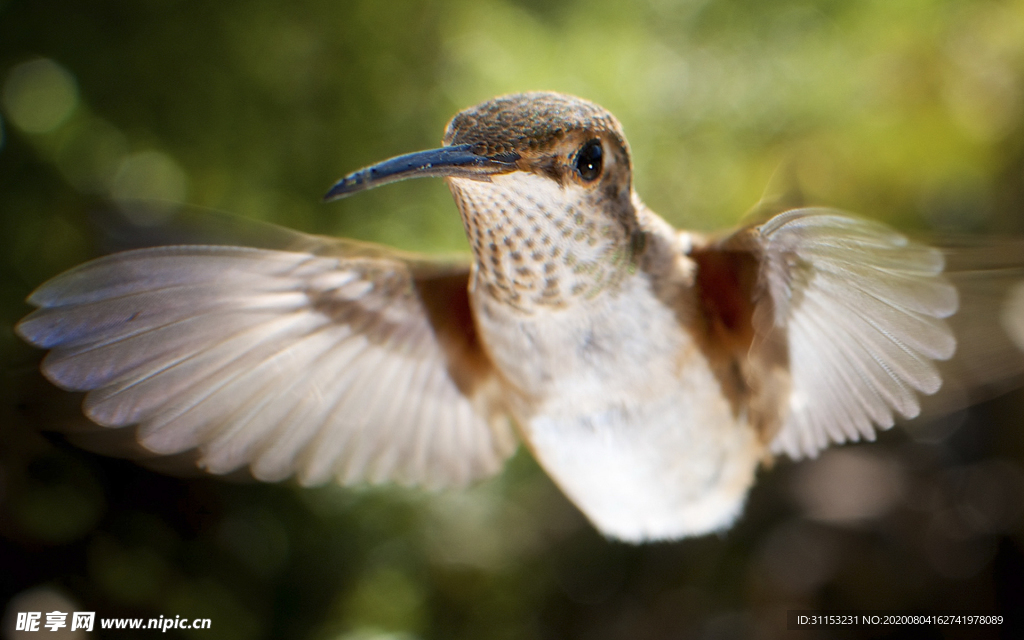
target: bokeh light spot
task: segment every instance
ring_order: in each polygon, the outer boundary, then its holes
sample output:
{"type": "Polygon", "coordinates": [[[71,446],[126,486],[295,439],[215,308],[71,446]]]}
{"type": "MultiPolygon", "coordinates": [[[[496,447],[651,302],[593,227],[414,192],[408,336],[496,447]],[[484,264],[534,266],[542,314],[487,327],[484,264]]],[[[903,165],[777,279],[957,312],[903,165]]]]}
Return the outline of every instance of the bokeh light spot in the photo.
{"type": "Polygon", "coordinates": [[[400,569],[390,566],[381,566],[373,569],[365,575],[349,598],[347,605],[347,618],[359,627],[392,631],[403,631],[420,627],[423,623],[423,595],[420,585],[400,569]]]}
{"type": "Polygon", "coordinates": [[[112,187],[112,195],[127,216],[135,223],[141,225],[159,224],[175,211],[187,195],[188,179],[183,169],[167,154],[154,150],[148,150],[129,155],[120,164],[115,174],[112,187]]]}
{"type": "Polygon", "coordinates": [[[776,528],[763,542],[757,569],[770,583],[793,594],[811,593],[832,578],[841,560],[841,547],[827,530],[806,522],[790,521],[776,528]]]}
{"type": "Polygon", "coordinates": [[[18,64],[10,70],[3,87],[2,103],[10,120],[19,128],[29,133],[46,133],[56,128],[71,115],[78,103],[77,83],[71,73],[52,60],[41,58],[18,64]]]}
{"type": "Polygon", "coordinates": [[[1019,347],[1024,351],[1024,283],[1020,283],[1013,287],[1008,295],[1003,309],[1002,320],[1005,329],[1010,336],[1019,347]]]}
{"type": "Polygon", "coordinates": [[[818,459],[805,465],[797,477],[794,489],[797,500],[809,518],[834,524],[853,524],[879,517],[890,511],[903,498],[905,483],[903,469],[898,463],[876,453],[858,449],[839,449],[827,451],[818,459]]]}
{"type": "Polygon", "coordinates": [[[73,129],[56,151],[56,163],[63,176],[78,190],[89,193],[105,193],[112,188],[114,178],[128,152],[128,145],[124,135],[115,127],[107,122],[98,118],[87,118],[80,126],[68,128],[73,129]]]}

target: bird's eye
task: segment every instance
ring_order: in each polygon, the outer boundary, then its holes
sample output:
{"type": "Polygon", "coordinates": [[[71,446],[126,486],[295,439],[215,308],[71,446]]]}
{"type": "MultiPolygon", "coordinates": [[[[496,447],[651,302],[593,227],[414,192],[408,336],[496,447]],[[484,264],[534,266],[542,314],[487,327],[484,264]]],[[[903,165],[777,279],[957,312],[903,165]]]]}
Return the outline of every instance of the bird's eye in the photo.
{"type": "Polygon", "coordinates": [[[589,182],[595,180],[601,174],[603,163],[603,149],[600,141],[595,139],[585,143],[577,154],[575,164],[577,172],[583,180],[589,182]]]}

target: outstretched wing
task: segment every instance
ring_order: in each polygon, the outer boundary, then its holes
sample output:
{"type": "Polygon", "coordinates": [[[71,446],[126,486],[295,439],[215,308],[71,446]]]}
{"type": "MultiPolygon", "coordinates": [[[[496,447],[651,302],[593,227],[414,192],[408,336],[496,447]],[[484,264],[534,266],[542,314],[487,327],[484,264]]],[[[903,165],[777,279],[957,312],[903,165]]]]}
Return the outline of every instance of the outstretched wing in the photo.
{"type": "Polygon", "coordinates": [[[895,413],[908,418],[918,415],[920,408],[918,393],[933,394],[943,383],[934,361],[951,358],[957,344],[944,319],[957,311],[957,290],[941,277],[944,261],[940,251],[913,243],[887,227],[825,209],[806,208],[781,213],[753,230],[762,257],[759,278],[760,296],[754,314],[754,330],[763,338],[782,330],[786,335],[791,384],[781,426],[770,445],[774,451],[795,457],[812,456],[832,442],[875,438],[875,427],[885,429],[893,426],[895,413]]]}
{"type": "Polygon", "coordinates": [[[42,365],[46,377],[67,390],[88,391],[83,408],[90,419],[108,428],[137,425],[140,444],[162,455],[199,448],[203,468],[223,474],[248,464],[255,477],[273,482],[296,473],[302,483],[384,481],[441,486],[459,485],[495,472],[515,447],[514,436],[496,396],[494,372],[478,344],[466,292],[468,267],[413,260],[360,246],[338,245],[337,251],[284,251],[222,246],[174,246],[127,251],[88,262],[45,283],[28,298],[38,308],[18,325],[17,332],[29,343],[50,350],[42,365]]]}

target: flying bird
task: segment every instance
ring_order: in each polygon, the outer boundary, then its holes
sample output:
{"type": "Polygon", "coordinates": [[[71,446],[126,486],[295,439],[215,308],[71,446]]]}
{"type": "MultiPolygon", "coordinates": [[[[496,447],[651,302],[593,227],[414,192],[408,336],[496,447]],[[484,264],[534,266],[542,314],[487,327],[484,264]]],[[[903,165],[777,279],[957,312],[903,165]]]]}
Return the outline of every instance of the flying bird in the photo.
{"type": "Polygon", "coordinates": [[[943,276],[943,255],[878,223],[822,208],[797,208],[716,236],[677,230],[644,205],[634,190],[630,150],[620,124],[608,111],[586,100],[556,93],[526,93],[495,98],[456,114],[446,128],[442,147],[394,158],[350,174],[329,190],[327,201],[409,177],[443,177],[453,193],[473,254],[464,261],[444,260],[346,240],[306,236],[286,250],[212,245],[163,246],[116,253],[84,264],[43,283],[28,299],[37,309],[16,325],[19,336],[48,352],[41,370],[59,388],[85,392],[84,414],[104,428],[135,427],[139,443],[159,455],[198,449],[200,467],[220,475],[246,466],[259,480],[276,481],[295,476],[300,484],[382,482],[454,488],[497,473],[521,440],[571,501],[607,536],[631,542],[680,538],[728,528],[738,517],[759,466],[776,456],[809,457],[831,444],[867,438],[920,411],[920,396],[935,393],[943,383],[936,362],[951,358],[958,344],[946,320],[958,307],[958,290],[943,276]]]}

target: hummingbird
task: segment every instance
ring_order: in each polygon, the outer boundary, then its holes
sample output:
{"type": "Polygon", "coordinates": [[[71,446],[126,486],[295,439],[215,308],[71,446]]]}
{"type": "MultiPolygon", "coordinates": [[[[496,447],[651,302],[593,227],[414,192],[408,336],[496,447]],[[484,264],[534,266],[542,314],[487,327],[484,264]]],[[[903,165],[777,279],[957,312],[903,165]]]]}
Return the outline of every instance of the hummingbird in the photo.
{"type": "Polygon", "coordinates": [[[458,487],[496,473],[521,441],[575,506],[606,536],[633,543],[683,538],[726,529],[738,519],[758,469],[778,456],[809,457],[833,443],[867,439],[920,411],[920,396],[936,393],[943,381],[935,362],[951,358],[958,344],[946,320],[958,309],[958,290],[943,277],[944,255],[881,224],[824,208],[797,208],[716,235],[677,230],[643,204],[634,189],[629,145],[616,117],[591,101],[558,93],[534,92],[497,97],[458,113],[447,125],[441,147],[393,158],[349,174],[328,190],[327,201],[407,178],[444,177],[456,203],[473,254],[464,260],[441,259],[348,240],[294,234],[287,249],[205,245],[166,246],[119,252],[84,264],[43,283],[27,300],[37,308],[16,326],[22,339],[49,352],[40,367],[47,378],[63,389],[85,392],[84,413],[103,428],[135,427],[139,444],[158,455],[198,450],[200,467],[218,475],[246,467],[258,480],[279,481],[294,476],[300,484],[386,482],[435,488],[458,487]]]}

